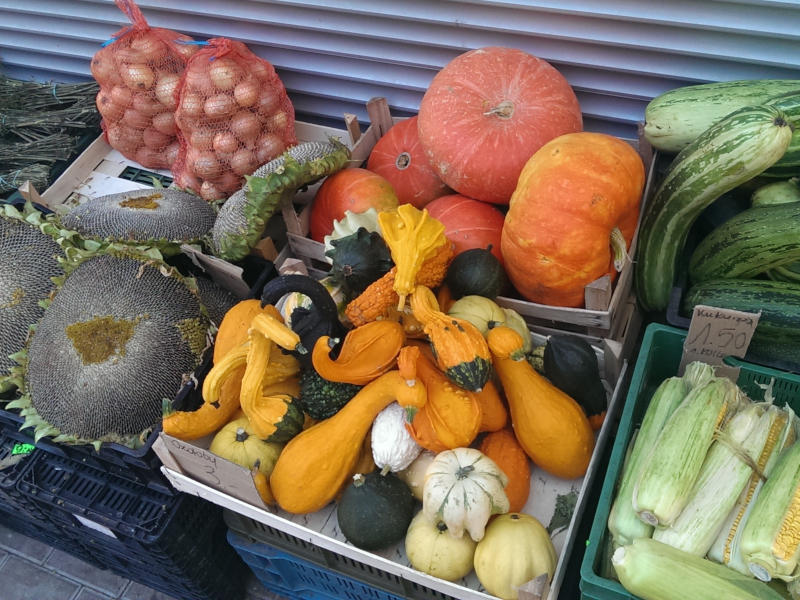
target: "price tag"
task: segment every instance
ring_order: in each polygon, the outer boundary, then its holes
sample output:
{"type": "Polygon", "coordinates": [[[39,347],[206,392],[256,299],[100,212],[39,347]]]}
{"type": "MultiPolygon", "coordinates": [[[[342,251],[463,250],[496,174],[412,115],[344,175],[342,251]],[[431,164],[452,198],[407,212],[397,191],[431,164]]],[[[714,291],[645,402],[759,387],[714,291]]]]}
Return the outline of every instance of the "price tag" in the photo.
{"type": "Polygon", "coordinates": [[[736,382],[740,369],[723,364],[723,359],[728,356],[744,357],[759,320],[760,313],[751,313],[702,305],[697,305],[694,309],[692,318],[683,349],[683,353],[678,374],[682,375],[686,366],[692,361],[702,361],[716,367],[715,371],[718,375],[727,377],[736,382]]]}

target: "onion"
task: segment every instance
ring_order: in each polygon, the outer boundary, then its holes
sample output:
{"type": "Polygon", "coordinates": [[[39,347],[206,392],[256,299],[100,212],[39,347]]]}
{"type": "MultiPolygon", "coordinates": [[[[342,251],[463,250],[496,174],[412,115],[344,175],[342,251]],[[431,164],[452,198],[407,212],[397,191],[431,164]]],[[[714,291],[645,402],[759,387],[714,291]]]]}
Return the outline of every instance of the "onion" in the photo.
{"type": "Polygon", "coordinates": [[[260,95],[259,93],[261,84],[256,79],[252,77],[237,84],[234,90],[234,97],[238,105],[245,108],[253,106],[259,99],[260,95]]]}
{"type": "Polygon", "coordinates": [[[207,201],[212,201],[224,198],[225,194],[211,181],[203,181],[200,187],[200,192],[201,197],[207,201]]]}
{"type": "Polygon", "coordinates": [[[130,88],[138,91],[150,89],[154,86],[155,76],[153,70],[149,68],[146,64],[138,63],[123,66],[121,74],[124,82],[130,88]]]}
{"type": "Polygon", "coordinates": [[[136,150],[135,157],[136,162],[143,166],[153,168],[160,168],[164,166],[163,159],[160,153],[153,149],[146,146],[142,146],[136,150]]]}
{"type": "Polygon", "coordinates": [[[180,108],[180,112],[190,117],[198,117],[203,113],[204,97],[198,92],[189,91],[181,94],[180,108]]]}
{"type": "Polygon", "coordinates": [[[273,133],[265,133],[256,141],[255,151],[257,159],[259,165],[262,165],[272,160],[281,154],[285,148],[283,141],[279,136],[273,133]]]}
{"type": "Polygon", "coordinates": [[[155,87],[155,95],[159,102],[170,110],[174,111],[177,107],[178,99],[176,92],[180,79],[179,75],[171,73],[161,73],[158,78],[155,87]]]}
{"type": "Polygon", "coordinates": [[[231,193],[241,188],[244,183],[243,178],[230,171],[225,171],[221,176],[213,181],[217,188],[227,196],[231,193]]]}
{"type": "Polygon", "coordinates": [[[150,94],[146,93],[135,93],[133,99],[133,108],[138,111],[144,114],[152,117],[152,116],[161,112],[164,110],[164,106],[152,98],[150,94]]]}
{"type": "Polygon", "coordinates": [[[209,68],[209,77],[213,84],[220,90],[232,90],[243,77],[244,73],[237,63],[229,58],[224,57],[216,59],[212,62],[209,68]]]}
{"type": "Polygon", "coordinates": [[[130,49],[138,53],[141,62],[153,63],[161,62],[169,57],[166,46],[156,36],[149,33],[145,33],[136,37],[132,37],[130,43],[130,49]]]}
{"type": "Polygon", "coordinates": [[[169,143],[173,141],[174,137],[162,133],[153,127],[149,127],[143,130],[142,135],[144,145],[154,150],[163,150],[169,143]]]}
{"type": "Polygon", "coordinates": [[[171,167],[176,161],[179,153],[180,146],[178,142],[174,141],[166,147],[163,151],[163,158],[165,163],[171,167]]]}
{"type": "Polygon", "coordinates": [[[153,128],[162,133],[167,135],[174,136],[177,132],[177,127],[175,121],[174,112],[162,112],[152,116],[152,124],[153,128]]]}
{"type": "Polygon", "coordinates": [[[234,154],[230,161],[232,171],[238,175],[250,175],[258,167],[256,154],[246,149],[241,149],[234,154]]]}
{"type": "Polygon", "coordinates": [[[201,184],[200,180],[195,176],[187,171],[182,172],[177,174],[174,180],[178,187],[185,189],[189,189],[199,193],[199,191],[201,184]]]}
{"type": "Polygon", "coordinates": [[[115,126],[109,126],[106,130],[107,139],[112,148],[114,148],[128,158],[132,158],[135,152],[140,145],[142,140],[140,132],[120,125],[115,126]]]}
{"type": "Polygon", "coordinates": [[[233,113],[237,107],[236,103],[233,97],[227,94],[217,94],[207,98],[204,104],[204,111],[207,116],[214,118],[224,117],[233,113]]]}
{"type": "Polygon", "coordinates": [[[289,119],[287,113],[284,111],[278,111],[268,118],[266,119],[264,124],[267,129],[272,132],[283,132],[287,127],[289,119]]]}
{"type": "Polygon", "coordinates": [[[213,148],[218,155],[230,154],[236,152],[239,148],[239,142],[233,134],[229,131],[220,131],[215,134],[213,140],[213,148]]]}
{"type": "Polygon", "coordinates": [[[184,89],[200,92],[204,96],[214,93],[214,89],[213,84],[209,78],[207,69],[203,63],[199,65],[186,70],[185,75],[185,80],[184,89]]]}
{"type": "Polygon", "coordinates": [[[248,110],[241,110],[232,117],[230,123],[230,129],[240,140],[246,143],[254,141],[258,137],[261,132],[261,123],[257,116],[248,110]]]}
{"type": "Polygon", "coordinates": [[[207,151],[198,154],[193,164],[193,170],[198,176],[204,179],[213,179],[222,174],[222,166],[213,152],[207,151]]]}
{"type": "Polygon", "coordinates": [[[123,108],[127,108],[132,103],[133,97],[133,92],[129,88],[122,86],[115,86],[110,90],[110,95],[113,102],[123,108]]]}
{"type": "MultiPolygon", "coordinates": [[[[198,51],[199,46],[195,44],[187,44],[176,42],[171,45],[172,49],[178,53],[184,61],[188,61],[188,58],[198,51]]],[[[176,34],[175,39],[181,41],[186,41],[190,42],[194,40],[190,36],[183,34],[176,34]]]]}
{"type": "Polygon", "coordinates": [[[271,87],[265,87],[261,92],[256,105],[258,113],[265,117],[272,115],[280,106],[281,101],[281,97],[277,90],[271,87]]]}
{"type": "Polygon", "coordinates": [[[108,122],[113,122],[119,120],[122,116],[125,110],[119,104],[115,103],[111,97],[110,93],[101,90],[97,95],[96,100],[96,105],[98,110],[104,119],[108,122]]]}
{"type": "Polygon", "coordinates": [[[108,53],[101,51],[96,53],[92,59],[90,67],[92,75],[99,84],[103,86],[113,85],[122,83],[118,73],[111,57],[108,53]]]}
{"type": "Polygon", "coordinates": [[[202,151],[207,151],[213,149],[213,142],[215,134],[214,130],[201,125],[192,130],[189,136],[189,143],[192,148],[202,151]]]}
{"type": "Polygon", "coordinates": [[[274,78],[276,74],[270,63],[262,59],[257,59],[248,64],[248,69],[251,74],[262,80],[268,80],[274,78]]]}
{"type": "Polygon", "coordinates": [[[122,121],[125,126],[138,129],[144,129],[150,127],[152,124],[152,119],[148,116],[132,108],[126,110],[123,116],[122,121]]]}

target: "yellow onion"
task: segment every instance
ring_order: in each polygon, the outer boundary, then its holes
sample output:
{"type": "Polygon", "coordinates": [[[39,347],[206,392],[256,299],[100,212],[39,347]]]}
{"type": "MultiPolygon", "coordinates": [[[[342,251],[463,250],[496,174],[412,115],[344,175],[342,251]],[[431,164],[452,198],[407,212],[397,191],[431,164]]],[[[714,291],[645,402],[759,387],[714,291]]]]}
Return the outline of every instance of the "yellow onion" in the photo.
{"type": "Polygon", "coordinates": [[[234,90],[234,97],[238,105],[245,108],[253,106],[259,100],[261,83],[256,79],[252,77],[237,84],[234,90]]]}
{"type": "Polygon", "coordinates": [[[160,150],[165,148],[173,139],[173,137],[162,133],[153,127],[149,127],[143,130],[142,135],[144,145],[154,150],[160,150]]]}
{"type": "Polygon", "coordinates": [[[242,70],[236,62],[231,59],[226,57],[215,59],[211,64],[208,71],[208,76],[215,87],[220,90],[232,90],[242,78],[244,74],[242,70]]]}
{"type": "Polygon", "coordinates": [[[231,117],[230,125],[230,129],[238,139],[246,143],[255,141],[261,132],[261,123],[256,114],[248,110],[241,110],[231,117]]]}
{"type": "Polygon", "coordinates": [[[281,154],[285,148],[283,141],[279,136],[273,133],[265,133],[258,138],[255,147],[255,151],[258,164],[262,165],[272,160],[281,154]]]}
{"type": "Polygon", "coordinates": [[[153,70],[145,64],[141,63],[134,63],[123,66],[121,74],[124,82],[131,89],[139,91],[151,89],[155,81],[155,76],[153,70]]]}
{"type": "Polygon", "coordinates": [[[278,111],[265,120],[264,124],[267,130],[278,133],[284,131],[288,125],[289,119],[287,113],[284,111],[278,111]]]}
{"type": "Polygon", "coordinates": [[[228,131],[220,131],[215,134],[213,140],[213,148],[218,155],[230,154],[236,152],[240,144],[232,132],[228,131]]]}
{"type": "Polygon", "coordinates": [[[175,120],[175,116],[173,112],[162,112],[152,116],[152,127],[163,134],[172,136],[176,135],[177,131],[175,120]]]}
{"type": "Polygon", "coordinates": [[[145,93],[135,93],[133,97],[133,108],[141,113],[152,117],[154,115],[163,111],[164,107],[157,101],[152,98],[151,94],[145,93]]]}
{"type": "Polygon", "coordinates": [[[191,117],[198,117],[203,114],[204,106],[204,96],[198,92],[188,91],[181,94],[180,108],[180,112],[184,115],[191,117]]]}
{"type": "Polygon", "coordinates": [[[158,78],[155,87],[155,96],[162,105],[172,111],[177,108],[178,98],[175,92],[180,80],[180,75],[172,73],[161,73],[158,78]]]}
{"type": "Polygon", "coordinates": [[[236,109],[237,105],[233,97],[227,94],[216,94],[218,95],[209,96],[204,103],[204,111],[207,116],[213,118],[218,118],[227,116],[233,113],[236,109]]]}
{"type": "Polygon", "coordinates": [[[231,170],[236,174],[241,176],[252,174],[259,165],[258,164],[256,155],[251,151],[245,148],[235,152],[230,161],[231,170]]]}

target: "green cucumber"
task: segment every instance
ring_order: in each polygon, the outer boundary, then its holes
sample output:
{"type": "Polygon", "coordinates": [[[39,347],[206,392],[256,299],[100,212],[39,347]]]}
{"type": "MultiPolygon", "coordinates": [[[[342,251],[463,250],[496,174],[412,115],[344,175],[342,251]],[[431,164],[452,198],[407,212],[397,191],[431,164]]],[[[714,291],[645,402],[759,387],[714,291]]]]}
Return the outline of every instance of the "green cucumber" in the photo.
{"type": "Polygon", "coordinates": [[[721,278],[752,278],[771,268],[800,260],[800,201],[781,204],[749,208],[727,220],[706,235],[693,252],[689,262],[689,277],[692,282],[721,278]]]}
{"type": "Polygon", "coordinates": [[[674,280],[677,259],[685,244],[689,229],[703,209],[723,194],[751,179],[770,166],[785,152],[792,135],[784,114],[777,108],[770,106],[751,106],[735,111],[707,130],[677,155],[668,168],[665,177],[652,198],[646,205],[639,236],[635,273],[637,294],[644,310],[665,310],[674,280]]]}
{"type": "Polygon", "coordinates": [[[742,80],[736,81],[712,83],[681,87],[664,93],[654,98],[646,107],[644,133],[646,140],[655,148],[664,152],[675,153],[680,151],[710,127],[729,114],[745,106],[761,104],[777,96],[800,90],[800,80],[742,80]]]}
{"type": "Polygon", "coordinates": [[[800,201],[800,186],[797,179],[789,179],[791,180],[778,181],[764,185],[755,190],[751,197],[751,206],[756,207],[761,206],[774,205],[800,201]]]}

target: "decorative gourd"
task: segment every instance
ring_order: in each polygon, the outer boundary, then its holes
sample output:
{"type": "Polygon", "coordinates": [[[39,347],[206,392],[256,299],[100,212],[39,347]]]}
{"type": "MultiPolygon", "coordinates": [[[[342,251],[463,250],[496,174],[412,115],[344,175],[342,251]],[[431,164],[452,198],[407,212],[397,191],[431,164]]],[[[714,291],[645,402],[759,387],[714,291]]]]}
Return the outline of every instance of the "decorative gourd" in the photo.
{"type": "Polygon", "coordinates": [[[523,509],[529,497],[531,475],[529,461],[524,449],[520,445],[511,429],[505,428],[490,433],[485,436],[478,447],[480,451],[493,460],[509,479],[508,485],[504,489],[509,500],[509,511],[518,512],[523,509]]]}
{"type": "Polygon", "coordinates": [[[469,535],[463,535],[458,538],[448,534],[447,526],[443,522],[431,523],[420,510],[413,518],[408,528],[405,539],[405,550],[411,566],[417,570],[448,581],[456,581],[468,575],[473,569],[473,562],[476,543],[469,535]]]}
{"type": "Polygon", "coordinates": [[[503,266],[491,251],[491,247],[487,249],[475,248],[464,251],[455,257],[448,268],[445,281],[454,299],[458,299],[464,296],[473,295],[483,296],[490,299],[496,298],[507,285],[507,280],[503,266]]]}
{"type": "Polygon", "coordinates": [[[508,421],[508,412],[497,388],[490,378],[480,392],[467,392],[476,399],[481,411],[481,420],[479,428],[479,432],[491,432],[504,428],[508,421]]]}
{"type": "MultiPolygon", "coordinates": [[[[400,299],[394,288],[394,284],[397,267],[395,266],[384,276],[372,284],[360,295],[348,304],[345,310],[345,315],[352,325],[356,327],[386,316],[391,308],[396,308],[400,299]]],[[[452,244],[443,244],[437,248],[433,255],[423,263],[416,277],[416,283],[430,287],[436,287],[443,281],[449,263],[453,256],[452,244]]]]}
{"type": "Polygon", "coordinates": [[[406,339],[404,328],[399,322],[387,320],[371,322],[348,331],[342,343],[337,360],[332,360],[329,354],[338,341],[325,336],[318,338],[315,344],[312,355],[312,363],[318,374],[330,381],[363,385],[371,381],[395,366],[397,356],[406,339]]]}
{"type": "Polygon", "coordinates": [[[523,339],[523,349],[525,353],[531,352],[532,346],[532,337],[528,325],[522,316],[514,309],[503,307],[502,309],[506,317],[504,325],[516,331],[523,339]]]}
{"type": "Polygon", "coordinates": [[[439,310],[436,298],[431,290],[424,286],[417,286],[411,297],[411,307],[416,318],[423,323],[424,329],[430,340],[440,369],[458,386],[471,391],[479,391],[485,384],[491,374],[491,360],[486,341],[480,331],[468,321],[449,316],[439,310]]]}
{"type": "Polygon", "coordinates": [[[536,372],[526,359],[522,347],[522,338],[510,328],[501,326],[489,330],[488,341],[495,370],[499,377],[509,405],[512,424],[517,440],[534,463],[551,474],[566,479],[574,479],[585,475],[594,447],[594,435],[586,415],[577,402],[536,372]]]}
{"type": "Polygon", "coordinates": [[[382,375],[365,386],[336,414],[301,432],[288,443],[281,454],[270,479],[271,488],[279,505],[288,512],[302,514],[318,511],[333,499],[346,480],[359,456],[364,439],[377,414],[394,400],[404,407],[421,407],[426,402],[426,390],[420,381],[410,383],[396,369],[382,375]]]}
{"type": "Polygon", "coordinates": [[[447,525],[449,533],[458,538],[466,531],[475,542],[482,540],[490,515],[507,513],[509,504],[504,489],[508,482],[507,477],[494,462],[478,450],[471,448],[457,448],[439,453],[427,469],[423,493],[423,511],[427,519],[433,524],[442,521],[447,525]]]}
{"type": "Polygon", "coordinates": [[[262,307],[258,299],[246,299],[237,303],[226,312],[219,326],[215,339],[213,357],[213,364],[217,364],[232,350],[248,340],[248,334],[253,318],[258,314],[265,312],[274,316],[278,314],[274,306],[268,305],[262,307]]]}
{"type": "Polygon", "coordinates": [[[344,491],[337,505],[338,524],[341,531],[349,542],[358,547],[367,550],[375,550],[387,547],[403,539],[413,517],[415,501],[407,485],[392,473],[382,474],[375,471],[370,473],[354,475],[352,482],[344,491]]]}
{"type": "Polygon", "coordinates": [[[502,263],[503,259],[500,249],[501,234],[504,221],[504,214],[493,205],[458,194],[453,194],[438,198],[426,206],[430,216],[442,222],[445,226],[445,235],[454,244],[456,255],[473,248],[490,248],[493,255],[502,263]]]}
{"type": "Polygon", "coordinates": [[[425,209],[420,210],[406,203],[394,210],[381,213],[378,218],[384,240],[390,249],[392,258],[397,269],[394,277],[393,288],[398,295],[398,309],[402,309],[407,296],[413,292],[418,280],[418,274],[423,263],[434,255],[438,247],[450,244],[444,234],[444,225],[430,217],[425,209]]]}
{"type": "Polygon", "coordinates": [[[428,468],[435,457],[436,453],[429,450],[422,450],[411,464],[405,469],[396,473],[398,477],[404,481],[409,487],[415,498],[421,502],[423,499],[423,494],[425,475],[428,468]]]}
{"type": "Polygon", "coordinates": [[[486,534],[476,547],[474,558],[474,568],[479,581],[489,593],[505,600],[517,600],[518,592],[516,588],[539,576],[546,575],[548,582],[551,581],[557,564],[557,556],[549,535],[544,527],[535,517],[522,513],[508,513],[497,517],[487,526],[486,534]]]}
{"type": "Polygon", "coordinates": [[[430,163],[420,143],[417,131],[417,116],[395,123],[377,142],[370,153],[367,163],[367,169],[380,175],[387,179],[396,193],[400,204],[408,203],[420,209],[424,207],[432,200],[450,192],[448,188],[431,167],[430,163]]]}
{"type": "Polygon", "coordinates": [[[432,80],[420,104],[418,116],[419,136],[434,169],[448,186],[465,196],[492,203],[507,204],[524,164],[543,144],[560,135],[582,130],[581,108],[573,91],[566,79],[547,62],[517,49],[498,47],[484,47],[461,54],[446,65],[432,80]]]}
{"type": "Polygon", "coordinates": [[[607,406],[607,394],[600,375],[597,356],[589,343],[576,335],[564,334],[553,334],[548,338],[543,355],[544,374],[553,384],[577,401],[588,417],[593,430],[599,430],[605,418],[607,406]]]}
{"type": "MultiPolygon", "coordinates": [[[[269,364],[262,382],[262,388],[275,384],[279,384],[284,381],[289,380],[298,376],[300,371],[300,363],[290,354],[286,354],[277,344],[273,344],[269,357],[269,364]]],[[[296,393],[291,395],[297,396],[296,393]]]]}
{"type": "Polygon", "coordinates": [[[359,228],[354,234],[331,241],[332,248],[324,254],[331,259],[332,265],[330,273],[334,283],[342,286],[347,297],[352,298],[362,293],[366,287],[381,277],[391,269],[393,264],[389,250],[380,234],[376,232],[369,232],[364,228],[359,228]]]}
{"type": "Polygon", "coordinates": [[[484,336],[488,333],[490,323],[505,324],[506,316],[502,308],[491,299],[480,295],[464,295],[454,302],[446,312],[450,316],[466,320],[473,324],[484,336]]]}
{"type": "Polygon", "coordinates": [[[643,161],[627,142],[606,134],[582,132],[562,136],[548,143],[532,156],[521,173],[507,213],[502,233],[501,246],[506,272],[517,291],[527,300],[548,305],[579,307],[584,305],[584,286],[607,274],[613,280],[624,265],[637,223],[645,176],[643,161]]]}
{"type": "Polygon", "coordinates": [[[336,172],[325,179],[315,195],[310,214],[310,235],[313,240],[323,242],[324,237],[332,232],[334,221],[342,219],[348,210],[358,214],[372,207],[379,212],[397,207],[398,199],[390,183],[383,177],[366,169],[358,168],[348,168],[336,172]]]}
{"type": "Polygon", "coordinates": [[[343,218],[334,221],[333,226],[333,231],[324,238],[324,247],[325,253],[333,248],[331,241],[339,239],[356,233],[358,229],[363,227],[370,232],[379,232],[378,213],[374,208],[371,207],[366,210],[358,213],[347,210],[343,218]]]}
{"type": "Polygon", "coordinates": [[[269,476],[283,447],[282,444],[268,442],[261,440],[253,430],[247,418],[243,417],[226,424],[213,438],[209,447],[209,451],[249,470],[253,469],[257,462],[259,471],[269,476]]]}
{"type": "Polygon", "coordinates": [[[371,434],[371,444],[374,463],[381,470],[381,474],[400,471],[408,467],[420,453],[422,449],[413,439],[406,428],[407,416],[406,410],[394,401],[381,411],[376,417],[372,425],[371,434]]]}
{"type": "Polygon", "coordinates": [[[300,378],[300,399],[307,414],[312,418],[318,420],[326,419],[334,415],[356,395],[362,387],[358,385],[330,381],[320,376],[313,367],[308,367],[302,370],[300,378]]]}
{"type": "Polygon", "coordinates": [[[432,444],[423,433],[420,445],[433,449],[441,447],[435,442],[448,449],[469,446],[479,432],[482,419],[481,407],[474,395],[455,385],[428,358],[424,352],[420,352],[417,358],[416,367],[417,378],[423,383],[427,391],[427,403],[415,414],[409,429],[415,438],[420,434],[420,427],[424,433],[428,426],[424,421],[428,419],[436,440],[432,444]]]}

